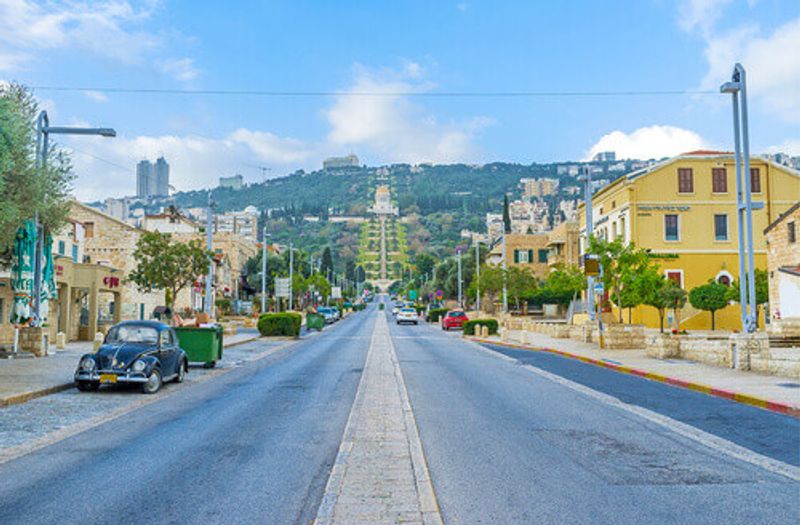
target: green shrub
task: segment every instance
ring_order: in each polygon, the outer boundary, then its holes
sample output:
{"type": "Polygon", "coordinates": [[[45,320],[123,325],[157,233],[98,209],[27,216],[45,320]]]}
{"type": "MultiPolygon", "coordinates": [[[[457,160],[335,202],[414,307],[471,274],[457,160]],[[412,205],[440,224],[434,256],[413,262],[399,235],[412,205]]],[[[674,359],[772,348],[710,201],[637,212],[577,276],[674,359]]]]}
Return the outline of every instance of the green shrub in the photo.
{"type": "Polygon", "coordinates": [[[257,325],[258,330],[262,336],[284,336],[299,337],[302,321],[302,317],[299,313],[285,312],[283,313],[269,313],[260,315],[257,325]]]}
{"type": "Polygon", "coordinates": [[[384,303],[379,303],[378,309],[380,310],[384,310],[385,306],[384,303]]]}
{"type": "Polygon", "coordinates": [[[493,319],[478,319],[474,320],[470,320],[463,324],[463,335],[475,335],[477,325],[478,326],[487,326],[489,331],[489,335],[497,334],[498,328],[498,322],[493,319]]]}
{"type": "Polygon", "coordinates": [[[448,312],[448,308],[437,308],[435,309],[431,309],[428,314],[428,322],[439,322],[442,317],[448,312]]]}

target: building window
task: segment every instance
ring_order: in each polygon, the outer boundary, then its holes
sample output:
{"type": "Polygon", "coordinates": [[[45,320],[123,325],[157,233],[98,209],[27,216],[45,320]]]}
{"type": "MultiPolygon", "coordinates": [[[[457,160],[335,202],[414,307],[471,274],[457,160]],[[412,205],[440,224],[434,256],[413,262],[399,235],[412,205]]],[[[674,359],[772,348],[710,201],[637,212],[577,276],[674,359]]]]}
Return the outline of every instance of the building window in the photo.
{"type": "Polygon", "coordinates": [[[678,193],[693,193],[693,172],[691,168],[678,168],[678,193]]]}
{"type": "Polygon", "coordinates": [[[548,261],[548,250],[546,249],[539,249],[538,252],[538,262],[541,263],[547,263],[548,261]]]}
{"type": "Polygon", "coordinates": [[[683,272],[680,270],[667,270],[666,275],[667,279],[674,281],[679,287],[683,288],[683,272]]]}
{"type": "Polygon", "coordinates": [[[679,241],[679,216],[675,214],[666,214],[664,217],[664,237],[666,241],[679,241]]]}
{"type": "Polygon", "coordinates": [[[725,168],[712,168],[712,189],[713,193],[727,193],[727,174],[725,168]]]}
{"type": "Polygon", "coordinates": [[[84,224],[84,237],[87,238],[92,238],[93,236],[93,231],[94,223],[92,222],[87,222],[85,223],[84,224]]]}
{"type": "Polygon", "coordinates": [[[620,218],[619,222],[620,226],[620,234],[622,237],[622,242],[626,242],[625,218],[620,218]]]}
{"type": "Polygon", "coordinates": [[[530,261],[529,254],[529,250],[522,250],[514,249],[514,263],[527,263],[530,261]]]}
{"type": "Polygon", "coordinates": [[[78,245],[73,244],[72,247],[72,258],[73,262],[78,263],[78,245]]]}
{"type": "Polygon", "coordinates": [[[723,214],[714,214],[714,231],[715,241],[728,241],[728,219],[727,215],[723,214]]]}
{"type": "Polygon", "coordinates": [[[61,255],[65,255],[65,243],[63,240],[59,240],[58,243],[58,253],[61,255]]]}
{"type": "Polygon", "coordinates": [[[796,241],[796,231],[795,222],[793,221],[788,223],[787,224],[788,243],[795,243],[796,241]]]}
{"type": "Polygon", "coordinates": [[[756,193],[761,193],[761,185],[760,172],[759,168],[751,168],[750,172],[751,176],[751,192],[756,193]]]}

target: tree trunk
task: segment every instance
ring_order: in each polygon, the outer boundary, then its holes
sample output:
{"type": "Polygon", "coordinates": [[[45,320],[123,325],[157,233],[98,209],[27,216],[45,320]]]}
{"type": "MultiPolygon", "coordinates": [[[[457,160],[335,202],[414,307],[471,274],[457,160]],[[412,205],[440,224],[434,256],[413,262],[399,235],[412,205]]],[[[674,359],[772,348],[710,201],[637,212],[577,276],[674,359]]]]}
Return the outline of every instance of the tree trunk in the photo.
{"type": "Polygon", "coordinates": [[[632,324],[632,307],[629,307],[628,310],[628,324],[632,324]]]}
{"type": "Polygon", "coordinates": [[[664,334],[664,311],[661,309],[659,309],[660,330],[660,333],[664,334]]]}
{"type": "Polygon", "coordinates": [[[715,329],[715,312],[716,311],[712,310],[711,311],[712,330],[713,332],[715,329]]]}

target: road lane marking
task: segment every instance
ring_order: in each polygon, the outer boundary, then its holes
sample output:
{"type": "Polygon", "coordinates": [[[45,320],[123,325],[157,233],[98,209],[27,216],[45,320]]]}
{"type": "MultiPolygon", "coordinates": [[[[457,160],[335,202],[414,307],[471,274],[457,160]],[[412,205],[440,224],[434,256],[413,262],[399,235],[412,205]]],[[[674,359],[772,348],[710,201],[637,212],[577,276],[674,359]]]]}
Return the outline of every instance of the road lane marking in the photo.
{"type": "Polygon", "coordinates": [[[563,377],[489,349],[470,341],[466,341],[469,346],[473,346],[482,352],[504,361],[513,363],[530,372],[606,404],[636,415],[675,433],[728,456],[751,464],[773,473],[786,477],[795,481],[800,481],[800,468],[760,454],[720,437],[706,432],[684,423],[642,407],[627,403],[615,397],[570,380],[563,377]]]}
{"type": "Polygon", "coordinates": [[[355,398],[346,424],[341,443],[314,521],[315,525],[330,525],[339,523],[399,521],[424,525],[440,525],[442,521],[411,405],[385,317],[378,316],[355,398]]]}

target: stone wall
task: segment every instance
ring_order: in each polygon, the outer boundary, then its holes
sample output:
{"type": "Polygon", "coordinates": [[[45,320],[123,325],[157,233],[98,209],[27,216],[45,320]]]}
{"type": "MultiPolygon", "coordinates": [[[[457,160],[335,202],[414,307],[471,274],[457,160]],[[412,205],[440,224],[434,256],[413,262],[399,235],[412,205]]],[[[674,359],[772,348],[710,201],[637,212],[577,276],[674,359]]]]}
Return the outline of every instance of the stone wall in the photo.
{"type": "Polygon", "coordinates": [[[724,367],[732,367],[732,354],[731,343],[729,337],[718,337],[712,338],[688,335],[689,336],[672,336],[678,340],[680,345],[678,357],[710,365],[724,367]]]}
{"type": "Polygon", "coordinates": [[[642,349],[645,345],[644,325],[609,324],[604,326],[604,349],[642,349]]]}

